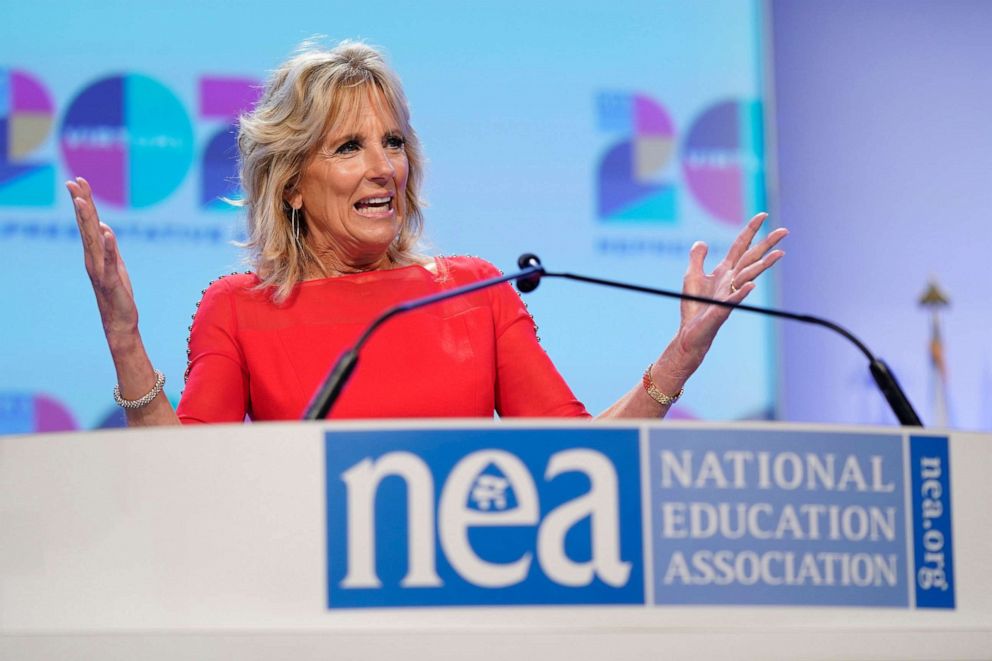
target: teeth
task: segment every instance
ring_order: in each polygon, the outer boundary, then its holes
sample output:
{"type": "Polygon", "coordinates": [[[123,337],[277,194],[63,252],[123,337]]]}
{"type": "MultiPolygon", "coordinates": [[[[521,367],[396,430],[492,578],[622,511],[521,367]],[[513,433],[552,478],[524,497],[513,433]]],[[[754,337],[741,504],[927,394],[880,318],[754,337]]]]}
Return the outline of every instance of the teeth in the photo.
{"type": "Polygon", "coordinates": [[[357,204],[361,205],[379,205],[391,203],[392,197],[377,197],[375,198],[369,198],[362,200],[357,204]]]}
{"type": "Polygon", "coordinates": [[[386,196],[382,197],[372,197],[361,200],[354,205],[355,210],[360,214],[367,217],[374,218],[390,216],[393,212],[392,204],[393,196],[386,196]]]}

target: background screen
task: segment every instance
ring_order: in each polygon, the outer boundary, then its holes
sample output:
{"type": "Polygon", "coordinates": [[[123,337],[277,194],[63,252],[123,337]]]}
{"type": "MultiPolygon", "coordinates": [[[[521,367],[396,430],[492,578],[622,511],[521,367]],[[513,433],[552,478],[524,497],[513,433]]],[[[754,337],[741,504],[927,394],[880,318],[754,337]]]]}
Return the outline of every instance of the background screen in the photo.
{"type": "MultiPolygon", "coordinates": [[[[165,392],[176,401],[182,388],[187,328],[202,289],[217,276],[245,268],[231,242],[241,236],[242,216],[217,198],[234,194],[233,120],[256,98],[259,84],[302,40],[320,33],[324,45],[352,37],[382,47],[402,79],[429,162],[425,181],[427,250],[436,254],[477,254],[510,271],[522,252],[536,252],[548,268],[679,289],[691,242],[701,238],[711,246],[707,267],[714,266],[747,217],[765,208],[761,3],[734,0],[717,2],[509,3],[422,2],[383,7],[366,3],[270,2],[55,5],[20,3],[7,7],[0,52],[0,240],[6,296],[0,393],[0,431],[9,433],[121,424],[109,392],[116,381],[85,271],[65,180],[80,174],[92,181],[103,220],[115,228],[137,293],[142,334],[153,363],[169,377],[165,392]]],[[[631,387],[672,336],[678,323],[678,302],[549,279],[526,300],[540,327],[541,341],[580,399],[596,413],[631,387]]],[[[760,318],[738,313],[729,323],[675,412],[681,416],[714,419],[773,416],[776,393],[772,326],[760,318]]],[[[769,277],[750,299],[757,304],[772,303],[774,286],[769,277]]]]}

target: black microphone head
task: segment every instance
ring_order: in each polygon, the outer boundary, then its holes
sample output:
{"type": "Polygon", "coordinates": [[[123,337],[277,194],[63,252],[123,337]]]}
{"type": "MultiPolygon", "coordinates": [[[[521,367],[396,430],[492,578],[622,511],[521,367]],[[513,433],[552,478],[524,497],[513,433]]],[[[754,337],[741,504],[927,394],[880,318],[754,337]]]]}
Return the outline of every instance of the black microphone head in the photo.
{"type": "Polygon", "coordinates": [[[531,253],[523,253],[517,260],[518,267],[522,269],[530,267],[541,267],[542,265],[540,259],[535,255],[531,253]]]}
{"type": "Polygon", "coordinates": [[[534,291],[540,283],[541,276],[544,272],[539,258],[535,255],[531,253],[525,253],[520,256],[517,261],[518,267],[522,269],[533,268],[540,269],[540,272],[525,277],[517,278],[516,285],[519,291],[523,293],[528,293],[534,291]]]}

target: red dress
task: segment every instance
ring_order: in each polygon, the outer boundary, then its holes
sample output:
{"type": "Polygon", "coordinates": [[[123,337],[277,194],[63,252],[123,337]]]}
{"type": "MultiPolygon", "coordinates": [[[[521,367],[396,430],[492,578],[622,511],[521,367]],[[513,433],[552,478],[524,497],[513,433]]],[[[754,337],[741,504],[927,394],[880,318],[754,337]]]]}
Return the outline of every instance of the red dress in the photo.
{"type": "MultiPolygon", "coordinates": [[[[267,292],[253,289],[260,281],[254,274],[230,275],[216,281],[204,292],[190,334],[188,380],[177,412],[182,423],[228,422],[299,419],[330,367],[377,315],[396,304],[498,275],[496,267],[476,257],[437,258],[440,276],[418,265],[299,283],[286,303],[275,305],[267,292]]],[[[538,343],[532,319],[510,284],[503,284],[397,316],[383,324],[362,349],[354,374],[331,412],[331,418],[492,417],[494,411],[503,416],[588,416],[538,343]]]]}

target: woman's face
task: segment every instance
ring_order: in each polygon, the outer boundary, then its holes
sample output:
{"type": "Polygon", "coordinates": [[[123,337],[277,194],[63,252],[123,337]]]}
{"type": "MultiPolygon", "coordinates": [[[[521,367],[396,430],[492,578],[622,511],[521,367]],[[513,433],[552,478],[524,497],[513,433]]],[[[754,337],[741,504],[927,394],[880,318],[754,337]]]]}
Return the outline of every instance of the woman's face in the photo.
{"type": "Polygon", "coordinates": [[[382,96],[374,100],[371,92],[364,99],[352,122],[331,129],[314,156],[304,168],[299,186],[289,201],[294,208],[301,208],[307,223],[310,244],[327,266],[340,271],[368,270],[385,266],[386,252],[402,227],[409,165],[405,149],[405,137],[382,96]]]}

